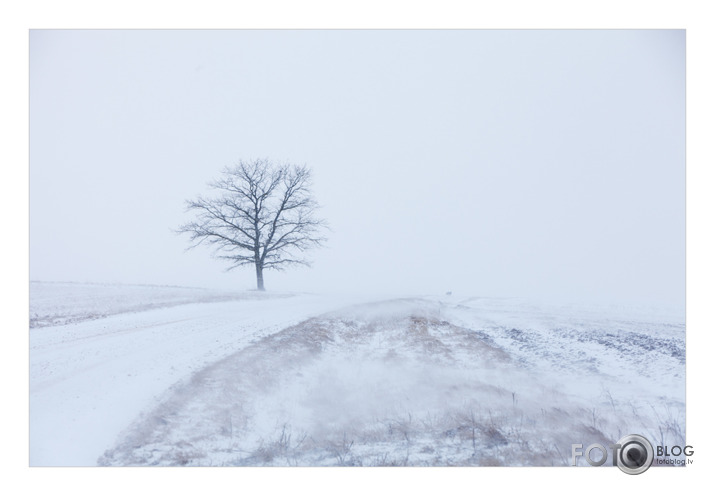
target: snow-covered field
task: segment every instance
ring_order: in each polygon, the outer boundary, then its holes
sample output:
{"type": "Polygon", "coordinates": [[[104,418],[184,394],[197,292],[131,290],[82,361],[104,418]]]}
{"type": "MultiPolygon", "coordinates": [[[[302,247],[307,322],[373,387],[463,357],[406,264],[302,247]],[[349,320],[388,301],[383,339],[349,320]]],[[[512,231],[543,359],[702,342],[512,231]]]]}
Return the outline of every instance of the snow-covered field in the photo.
{"type": "MultiPolygon", "coordinates": [[[[685,429],[685,333],[682,313],[653,309],[552,306],[514,299],[469,298],[456,296],[409,298],[371,302],[364,298],[312,295],[279,295],[247,293],[244,299],[180,305],[126,314],[79,301],[75,307],[110,317],[30,329],[31,465],[570,465],[571,443],[610,445],[626,434],[639,433],[660,444],[683,444],[685,429]]],[[[43,287],[43,304],[31,293],[31,304],[39,316],[53,306],[50,285],[43,287]]],[[[111,291],[133,293],[136,287],[115,286],[111,291]]]]}
{"type": "MultiPolygon", "coordinates": [[[[265,293],[244,291],[240,292],[214,291],[201,288],[194,288],[167,286],[95,284],[83,284],[67,282],[48,282],[30,281],[30,327],[38,327],[53,326],[101,318],[121,313],[134,312],[169,307],[191,303],[202,303],[266,298],[265,293]]],[[[288,295],[272,294],[271,299],[288,295]]]]}

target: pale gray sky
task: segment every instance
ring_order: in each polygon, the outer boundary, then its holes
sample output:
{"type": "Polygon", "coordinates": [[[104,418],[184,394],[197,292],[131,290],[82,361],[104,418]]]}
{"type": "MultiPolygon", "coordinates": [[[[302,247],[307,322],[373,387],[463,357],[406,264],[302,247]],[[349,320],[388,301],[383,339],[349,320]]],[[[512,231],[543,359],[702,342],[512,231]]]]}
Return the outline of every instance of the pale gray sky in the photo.
{"type": "Polygon", "coordinates": [[[402,293],[440,293],[450,290],[466,295],[525,296],[685,304],[685,31],[32,31],[30,38],[30,279],[165,284],[247,289],[255,285],[252,269],[228,272],[204,248],[186,252],[187,240],[170,232],[187,219],[183,201],[205,191],[205,183],[238,159],[264,157],[310,165],[315,175],[315,194],[332,229],[326,247],[312,253],[314,268],[266,274],[267,289],[318,291],[370,291],[402,293]]]}

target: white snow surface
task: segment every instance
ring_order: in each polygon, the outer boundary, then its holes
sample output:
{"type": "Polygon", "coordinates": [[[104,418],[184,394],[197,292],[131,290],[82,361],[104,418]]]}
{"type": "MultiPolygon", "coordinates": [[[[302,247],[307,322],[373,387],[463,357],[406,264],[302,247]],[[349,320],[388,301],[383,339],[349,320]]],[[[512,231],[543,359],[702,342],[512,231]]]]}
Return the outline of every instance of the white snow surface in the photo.
{"type": "MultiPolygon", "coordinates": [[[[645,435],[655,442],[681,443],[685,432],[685,331],[682,313],[656,308],[551,305],[514,299],[431,296],[376,301],[368,297],[288,294],[231,293],[231,301],[176,304],[167,308],[149,309],[154,302],[171,300],[171,288],[141,288],[141,304],[118,308],[111,297],[100,304],[80,301],[55,315],[73,314],[78,322],[30,329],[30,465],[431,465],[568,465],[571,443],[611,443],[632,432],[645,435]],[[95,317],[82,321],[82,309],[95,317]],[[116,313],[129,308],[135,313],[116,313]]],[[[66,296],[46,285],[41,292],[43,301],[30,299],[38,314],[66,296]]],[[[132,300],[136,286],[117,287],[107,290],[132,300]]],[[[98,287],[79,287],[75,291],[96,292],[98,287]]]]}
{"type": "Polygon", "coordinates": [[[214,293],[215,297],[234,301],[176,304],[170,307],[136,312],[130,311],[174,302],[177,292],[188,301],[201,300],[207,292],[188,288],[169,288],[142,286],[63,284],[37,282],[31,286],[31,309],[46,315],[72,315],[81,322],[30,329],[30,466],[94,466],[101,454],[116,441],[116,437],[142,410],[151,406],[174,383],[268,335],[311,316],[353,303],[356,299],[334,296],[294,295],[247,292],[224,294],[214,293]],[[73,306],[67,303],[78,295],[91,297],[77,299],[73,306]]]}
{"type": "Polygon", "coordinates": [[[269,294],[255,291],[219,291],[200,288],[169,286],[101,284],[64,282],[50,282],[30,281],[30,327],[41,327],[71,323],[97,319],[117,314],[163,308],[192,303],[200,303],[285,297],[290,295],[273,292],[269,294]]]}

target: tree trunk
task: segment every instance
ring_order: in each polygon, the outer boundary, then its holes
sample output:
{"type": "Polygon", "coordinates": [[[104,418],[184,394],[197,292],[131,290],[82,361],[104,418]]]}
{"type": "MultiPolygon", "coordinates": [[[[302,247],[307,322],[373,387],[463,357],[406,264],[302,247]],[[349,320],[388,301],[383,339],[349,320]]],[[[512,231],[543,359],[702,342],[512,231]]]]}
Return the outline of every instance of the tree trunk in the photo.
{"type": "Polygon", "coordinates": [[[261,291],[265,291],[264,285],[263,274],[263,267],[261,263],[260,262],[256,262],[256,268],[257,286],[257,290],[261,291]]]}

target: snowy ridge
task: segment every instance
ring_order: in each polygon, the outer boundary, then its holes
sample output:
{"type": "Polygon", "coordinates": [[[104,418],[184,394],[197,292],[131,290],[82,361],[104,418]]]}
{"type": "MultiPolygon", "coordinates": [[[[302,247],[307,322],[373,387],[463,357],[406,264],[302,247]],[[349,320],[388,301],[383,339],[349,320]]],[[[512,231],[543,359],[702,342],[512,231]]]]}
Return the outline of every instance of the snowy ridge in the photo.
{"type": "Polygon", "coordinates": [[[269,336],[204,369],[172,389],[157,407],[145,413],[123,432],[119,442],[98,460],[106,465],[566,465],[572,443],[614,442],[626,433],[639,432],[658,441],[682,442],[684,434],[684,327],[669,322],[661,325],[601,317],[585,319],[539,312],[519,302],[498,302],[499,309],[486,309],[482,299],[454,304],[434,298],[397,300],[363,305],[316,317],[269,336]],[[518,328],[496,324],[500,319],[511,325],[515,317],[530,325],[518,328]]]}

